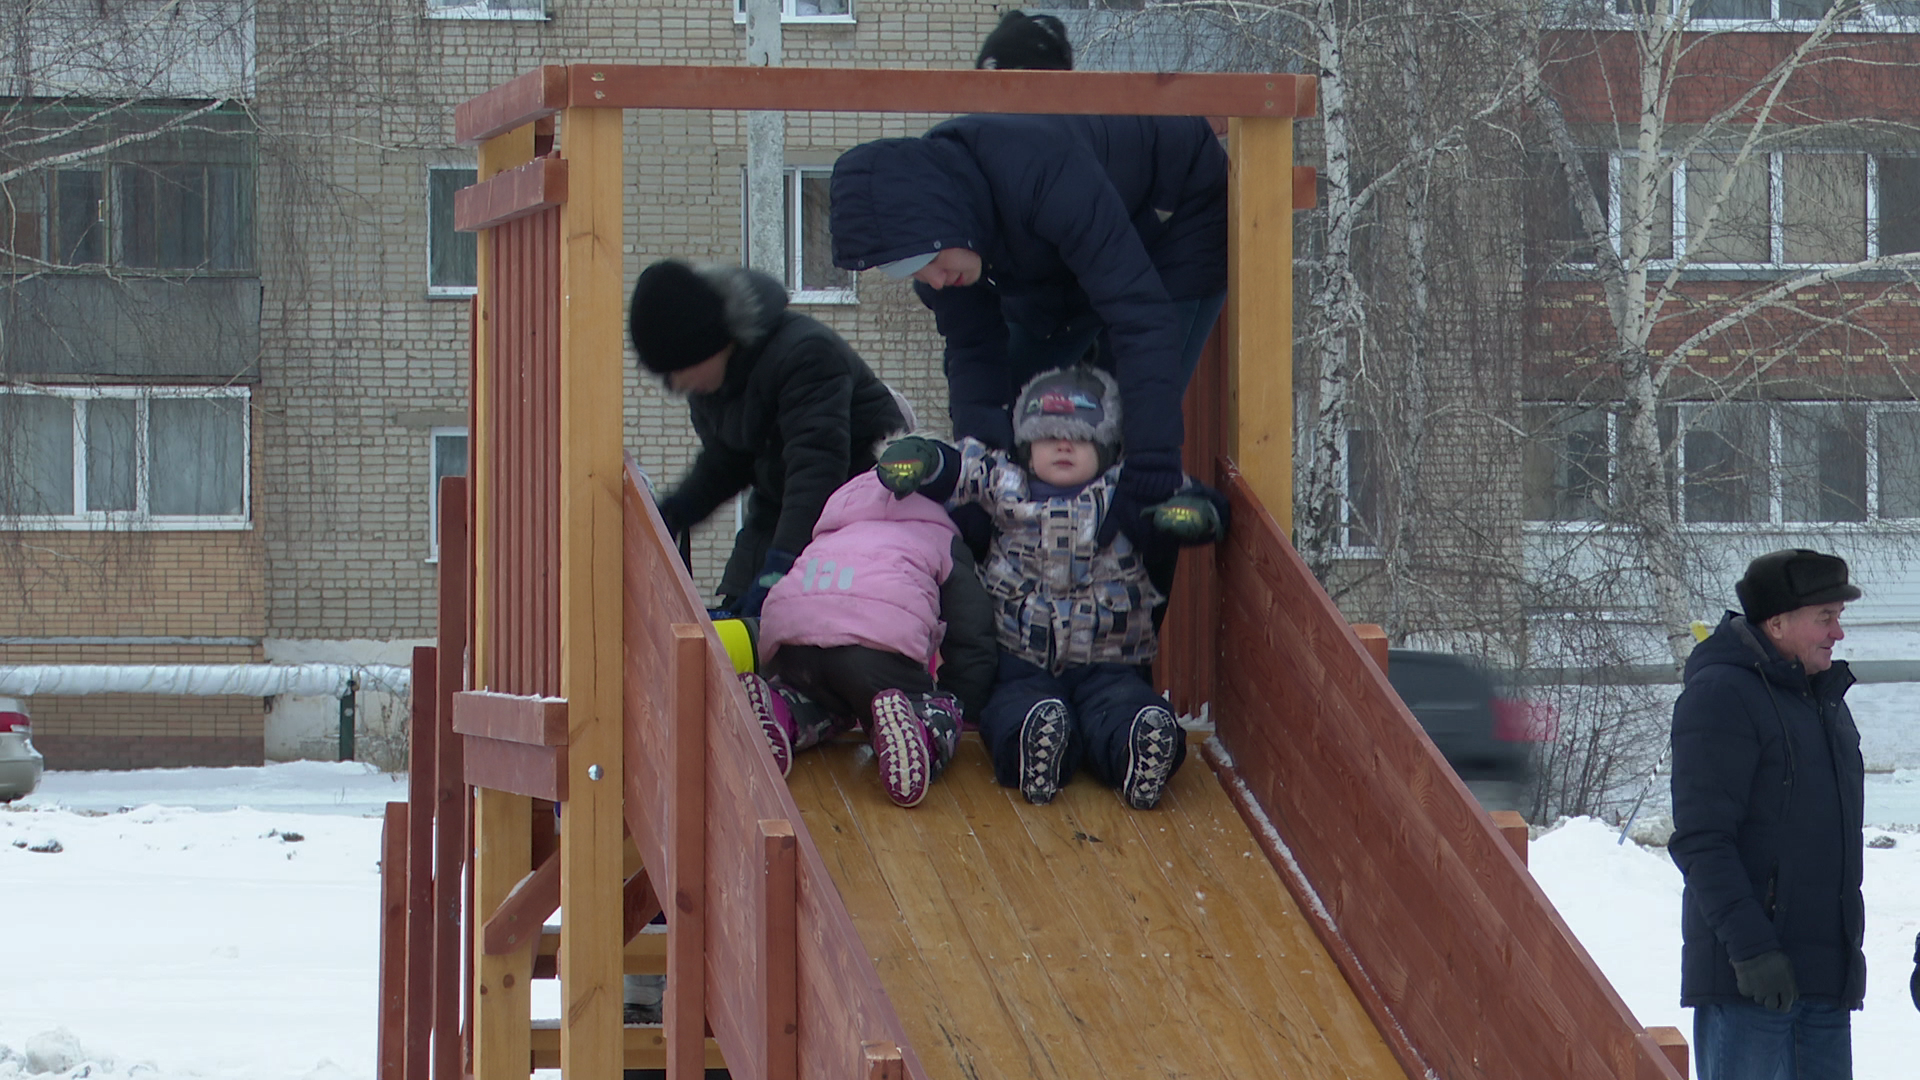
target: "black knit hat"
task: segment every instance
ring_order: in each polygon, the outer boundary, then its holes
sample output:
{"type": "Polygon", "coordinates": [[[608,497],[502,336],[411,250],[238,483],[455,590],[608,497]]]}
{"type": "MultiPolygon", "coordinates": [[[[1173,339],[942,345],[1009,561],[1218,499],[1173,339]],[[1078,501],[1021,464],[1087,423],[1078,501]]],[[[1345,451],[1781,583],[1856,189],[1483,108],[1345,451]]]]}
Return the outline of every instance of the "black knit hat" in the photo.
{"type": "Polygon", "coordinates": [[[687,262],[664,259],[649,266],[640,274],[633,292],[629,316],[630,337],[643,367],[662,375],[692,367],[714,356],[732,341],[725,316],[725,300],[719,290],[687,262]]]}
{"type": "Polygon", "coordinates": [[[976,62],[976,69],[1003,69],[1072,70],[1072,49],[1064,26],[1058,18],[1048,15],[1030,16],[1019,10],[1009,10],[985,40],[976,62]]]}
{"type": "Polygon", "coordinates": [[[1751,562],[1744,576],[1736,585],[1736,592],[1748,621],[1756,626],[1774,616],[1809,606],[1858,599],[1862,591],[1849,583],[1847,563],[1839,557],[1805,549],[1784,549],[1758,557],[1751,562]]]}

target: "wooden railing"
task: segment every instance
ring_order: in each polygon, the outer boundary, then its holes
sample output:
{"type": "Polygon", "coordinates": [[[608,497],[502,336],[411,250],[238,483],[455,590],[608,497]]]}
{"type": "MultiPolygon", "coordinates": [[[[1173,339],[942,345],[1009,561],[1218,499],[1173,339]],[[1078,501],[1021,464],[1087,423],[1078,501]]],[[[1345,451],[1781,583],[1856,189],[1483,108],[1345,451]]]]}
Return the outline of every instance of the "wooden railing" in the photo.
{"type": "Polygon", "coordinates": [[[776,768],[737,677],[667,531],[629,459],[625,487],[626,823],[647,866],[665,869],[654,876],[668,911],[668,1042],[696,1040],[708,1021],[730,1067],[739,1076],[860,1078],[923,1074],[841,898],[776,768]]]}
{"type": "Polygon", "coordinates": [[[1209,755],[1247,819],[1410,1076],[1511,1078],[1675,1080],[1681,1076],[1654,1037],[1640,1027],[1525,869],[1524,862],[1423,733],[1359,639],[1238,474],[1228,470],[1225,488],[1233,504],[1234,528],[1218,552],[1220,603],[1218,677],[1211,698],[1221,750],[1209,755]]]}

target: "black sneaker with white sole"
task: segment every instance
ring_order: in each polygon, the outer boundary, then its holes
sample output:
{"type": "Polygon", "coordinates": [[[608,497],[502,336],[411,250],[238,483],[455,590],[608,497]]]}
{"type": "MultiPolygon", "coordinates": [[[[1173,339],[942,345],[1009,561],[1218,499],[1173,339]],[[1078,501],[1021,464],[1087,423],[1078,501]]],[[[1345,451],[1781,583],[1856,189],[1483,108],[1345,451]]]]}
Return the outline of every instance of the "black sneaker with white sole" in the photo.
{"type": "Polygon", "coordinates": [[[1177,721],[1167,709],[1157,706],[1148,706],[1135,715],[1129,734],[1127,767],[1121,790],[1122,797],[1132,808],[1144,810],[1157,806],[1173,768],[1181,734],[1177,721]]]}
{"type": "Polygon", "coordinates": [[[1049,698],[1034,703],[1023,721],[1019,738],[1019,775],[1022,794],[1031,804],[1048,804],[1059,791],[1069,732],[1067,705],[1059,699],[1049,698]]]}

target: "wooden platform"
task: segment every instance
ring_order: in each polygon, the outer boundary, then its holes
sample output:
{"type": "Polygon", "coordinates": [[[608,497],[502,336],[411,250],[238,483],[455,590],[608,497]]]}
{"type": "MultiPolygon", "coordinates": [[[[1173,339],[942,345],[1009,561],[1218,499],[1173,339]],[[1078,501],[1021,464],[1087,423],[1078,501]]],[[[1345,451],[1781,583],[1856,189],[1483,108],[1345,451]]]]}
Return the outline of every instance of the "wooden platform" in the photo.
{"type": "Polygon", "coordinates": [[[1007,1077],[1403,1077],[1401,1070],[1194,746],[1158,811],[1136,812],[1083,773],[1048,807],[1029,807],[1016,791],[995,786],[983,746],[969,734],[955,763],[919,807],[904,811],[885,800],[869,750],[842,742],[797,757],[790,788],[931,1080],[1007,1077]]]}

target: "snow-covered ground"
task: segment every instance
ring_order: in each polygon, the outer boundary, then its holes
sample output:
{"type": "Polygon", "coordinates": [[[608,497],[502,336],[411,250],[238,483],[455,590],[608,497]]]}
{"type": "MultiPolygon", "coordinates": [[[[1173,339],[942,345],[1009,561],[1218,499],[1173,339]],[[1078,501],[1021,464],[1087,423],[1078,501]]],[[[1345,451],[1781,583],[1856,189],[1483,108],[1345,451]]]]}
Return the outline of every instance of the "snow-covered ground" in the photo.
{"type": "MultiPolygon", "coordinates": [[[[47,1074],[67,1080],[371,1080],[374,1070],[380,805],[404,797],[405,783],[362,766],[297,763],[256,769],[159,770],[127,773],[52,773],[35,797],[0,810],[0,1080],[47,1074]]],[[[1679,875],[1662,851],[1617,844],[1615,829],[1577,819],[1538,837],[1530,852],[1535,876],[1642,1024],[1692,1027],[1677,1000],[1679,875]]],[[[1866,1010],[1854,1017],[1857,1080],[1897,1080],[1909,1073],[1920,1020],[1904,991],[1920,916],[1920,830],[1869,829],[1895,845],[1866,850],[1869,992],[1866,1010]]],[[[1920,808],[1920,769],[1874,779],[1915,789],[1912,805],[1920,808]]]]}

